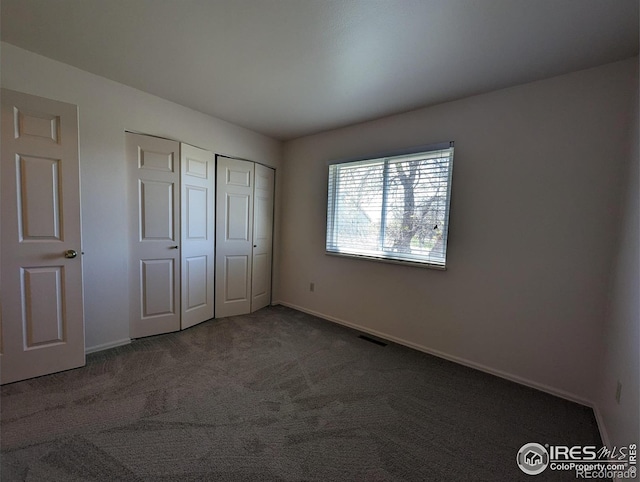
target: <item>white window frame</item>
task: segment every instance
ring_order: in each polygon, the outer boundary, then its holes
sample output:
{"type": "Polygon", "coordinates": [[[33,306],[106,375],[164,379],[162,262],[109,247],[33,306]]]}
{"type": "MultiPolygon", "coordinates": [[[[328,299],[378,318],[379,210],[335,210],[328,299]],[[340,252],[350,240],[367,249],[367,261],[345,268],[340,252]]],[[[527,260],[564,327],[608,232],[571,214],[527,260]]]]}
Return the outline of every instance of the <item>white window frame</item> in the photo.
{"type": "Polygon", "coordinates": [[[370,157],[328,162],[328,186],[326,236],[325,251],[327,255],[338,256],[414,266],[433,269],[446,270],[447,266],[447,253],[451,190],[453,167],[453,142],[448,142],[384,153],[370,157]],[[339,206],[337,199],[339,187],[339,172],[340,168],[364,166],[368,164],[383,165],[384,175],[381,211],[381,219],[385,219],[385,212],[387,208],[387,171],[389,163],[417,159],[421,157],[444,158],[445,154],[448,159],[448,171],[446,175],[446,197],[444,205],[444,226],[442,226],[442,257],[420,254],[393,252],[384,247],[384,236],[385,225],[383,220],[380,225],[378,249],[361,249],[351,246],[345,247],[339,245],[337,228],[335,227],[336,219],[340,216],[336,212],[339,206]]]}

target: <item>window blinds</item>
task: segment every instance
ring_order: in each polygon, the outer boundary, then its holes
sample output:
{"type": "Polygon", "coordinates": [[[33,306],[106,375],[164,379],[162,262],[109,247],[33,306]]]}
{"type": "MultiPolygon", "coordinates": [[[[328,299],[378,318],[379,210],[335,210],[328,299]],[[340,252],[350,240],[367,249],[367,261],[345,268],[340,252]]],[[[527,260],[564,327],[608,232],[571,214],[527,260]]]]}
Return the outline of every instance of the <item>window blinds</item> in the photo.
{"type": "Polygon", "coordinates": [[[374,159],[332,164],[329,170],[326,252],[330,253],[421,264],[442,268],[446,268],[446,254],[453,155],[453,147],[441,149],[374,159]]]}

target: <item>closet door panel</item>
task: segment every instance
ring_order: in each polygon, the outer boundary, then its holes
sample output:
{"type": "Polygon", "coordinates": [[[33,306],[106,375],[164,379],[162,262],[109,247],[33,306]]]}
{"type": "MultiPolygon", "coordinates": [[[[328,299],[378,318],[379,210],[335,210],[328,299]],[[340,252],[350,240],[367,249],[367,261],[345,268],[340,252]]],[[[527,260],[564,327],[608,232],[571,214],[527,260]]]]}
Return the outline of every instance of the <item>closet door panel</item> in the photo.
{"type": "Polygon", "coordinates": [[[270,304],[271,298],[272,256],[273,220],[275,170],[256,163],[255,168],[254,213],[252,277],[252,290],[251,311],[253,312],[270,304]]]}
{"type": "Polygon", "coordinates": [[[251,309],[251,281],[253,245],[253,201],[254,163],[247,161],[218,156],[217,162],[216,209],[216,294],[215,317],[222,317],[248,313],[251,309]]]}
{"type": "Polygon", "coordinates": [[[174,141],[143,135],[126,133],[126,152],[129,172],[131,205],[130,218],[132,238],[130,246],[131,278],[130,282],[131,298],[131,313],[130,336],[135,338],[175,331],[180,329],[180,232],[180,196],[179,144],[174,141]]]}
{"type": "Polygon", "coordinates": [[[214,158],[211,152],[181,143],[181,161],[182,213],[181,219],[182,235],[181,249],[182,273],[182,295],[181,328],[184,329],[212,318],[214,314],[214,227],[215,178],[214,158]]]}

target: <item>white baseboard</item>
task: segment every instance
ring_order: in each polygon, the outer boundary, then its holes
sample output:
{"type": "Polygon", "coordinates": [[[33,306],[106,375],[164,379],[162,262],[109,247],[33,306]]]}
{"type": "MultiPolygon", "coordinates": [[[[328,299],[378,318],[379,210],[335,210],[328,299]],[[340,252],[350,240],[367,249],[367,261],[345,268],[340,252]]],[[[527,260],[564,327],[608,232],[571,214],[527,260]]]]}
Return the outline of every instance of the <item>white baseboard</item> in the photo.
{"type": "Polygon", "coordinates": [[[600,433],[602,441],[604,446],[611,447],[609,438],[604,421],[604,419],[598,405],[594,402],[591,406],[594,412],[598,429],[600,433]]]}
{"type": "Polygon", "coordinates": [[[85,348],[85,354],[89,354],[113,348],[126,345],[132,343],[130,338],[120,340],[116,341],[85,348]]]}
{"type": "MultiPolygon", "coordinates": [[[[565,391],[521,377],[520,376],[489,367],[466,359],[455,356],[427,347],[375,330],[350,322],[284,301],[279,301],[272,304],[280,304],[318,317],[333,322],[382,338],[437,357],[509,380],[550,394],[591,408],[597,413],[595,404],[591,401],[565,391]]],[[[601,419],[597,421],[604,442],[606,433],[604,426],[601,419]]]]}

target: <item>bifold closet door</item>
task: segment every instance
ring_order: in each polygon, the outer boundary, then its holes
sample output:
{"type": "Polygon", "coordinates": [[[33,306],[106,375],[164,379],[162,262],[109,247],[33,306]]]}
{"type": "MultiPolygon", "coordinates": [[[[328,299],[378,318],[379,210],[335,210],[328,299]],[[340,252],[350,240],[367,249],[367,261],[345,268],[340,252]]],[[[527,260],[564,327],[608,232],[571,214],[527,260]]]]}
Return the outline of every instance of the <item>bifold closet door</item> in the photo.
{"type": "Polygon", "coordinates": [[[273,217],[275,170],[256,163],[255,167],[253,248],[252,271],[252,290],[251,313],[269,305],[271,301],[272,246],[273,232],[273,217]]]}
{"type": "Polygon", "coordinates": [[[254,163],[247,161],[217,156],[216,208],[216,273],[215,314],[216,318],[249,313],[251,309],[251,283],[253,240],[253,211],[254,163]]]}
{"type": "Polygon", "coordinates": [[[130,337],[136,338],[180,330],[180,302],[181,263],[180,248],[180,159],[178,142],[150,136],[126,133],[126,149],[130,186],[130,220],[132,237],[130,247],[130,270],[131,312],[130,337]]]}
{"type": "Polygon", "coordinates": [[[215,197],[215,161],[212,152],[181,143],[181,206],[181,228],[182,236],[181,253],[182,289],[181,328],[184,329],[214,317],[214,225],[215,213],[214,209],[215,197]]]}

